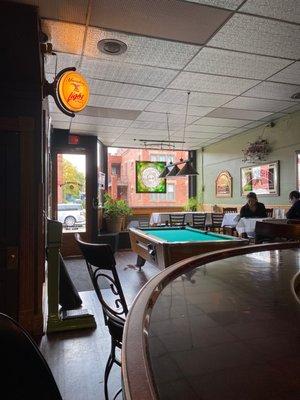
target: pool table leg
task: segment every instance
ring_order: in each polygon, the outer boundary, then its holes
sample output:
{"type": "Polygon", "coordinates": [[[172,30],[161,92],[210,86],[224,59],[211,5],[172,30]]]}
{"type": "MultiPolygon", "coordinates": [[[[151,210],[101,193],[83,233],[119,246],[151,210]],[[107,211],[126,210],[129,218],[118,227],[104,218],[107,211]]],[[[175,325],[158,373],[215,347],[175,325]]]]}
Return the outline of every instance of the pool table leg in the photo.
{"type": "Polygon", "coordinates": [[[146,260],[141,257],[142,256],[137,255],[137,259],[136,266],[140,268],[138,269],[141,270],[141,267],[144,266],[144,265],[146,261],[146,260]]]}

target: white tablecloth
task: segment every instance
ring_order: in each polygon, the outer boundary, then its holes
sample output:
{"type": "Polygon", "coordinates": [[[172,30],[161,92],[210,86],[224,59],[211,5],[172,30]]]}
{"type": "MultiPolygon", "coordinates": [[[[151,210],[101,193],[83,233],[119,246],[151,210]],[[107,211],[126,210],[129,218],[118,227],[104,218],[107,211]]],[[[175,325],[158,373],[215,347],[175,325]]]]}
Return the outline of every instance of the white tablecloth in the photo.
{"type": "Polygon", "coordinates": [[[221,227],[222,225],[222,227],[226,226],[230,226],[235,227],[237,225],[239,218],[239,213],[225,213],[223,219],[221,227]]]}
{"type": "MultiPolygon", "coordinates": [[[[150,225],[154,225],[161,224],[168,222],[169,222],[169,215],[172,214],[184,214],[186,215],[185,219],[185,223],[190,223],[188,224],[192,225],[192,214],[204,214],[200,212],[162,212],[160,213],[152,213],[150,217],[150,225]]],[[[211,224],[211,213],[207,213],[206,224],[211,224]]]]}
{"type": "Polygon", "coordinates": [[[241,218],[237,224],[235,228],[239,234],[245,233],[249,236],[254,236],[256,221],[263,221],[269,219],[267,218],[241,218]]]}

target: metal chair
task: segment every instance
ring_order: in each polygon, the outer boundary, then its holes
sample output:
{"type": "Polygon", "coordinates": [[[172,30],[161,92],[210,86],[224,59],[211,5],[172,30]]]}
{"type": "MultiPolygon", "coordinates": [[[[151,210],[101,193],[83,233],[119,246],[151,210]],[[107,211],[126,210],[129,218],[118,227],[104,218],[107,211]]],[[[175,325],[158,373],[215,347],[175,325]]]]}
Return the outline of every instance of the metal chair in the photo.
{"type": "Polygon", "coordinates": [[[169,214],[170,227],[171,226],[184,226],[185,222],[185,214],[169,214]]]}
{"type": "Polygon", "coordinates": [[[63,400],[52,373],[47,362],[36,344],[27,331],[15,320],[6,314],[0,313],[0,351],[2,363],[1,382],[1,388],[2,396],[11,399],[28,399],[63,400]]]}
{"type": "Polygon", "coordinates": [[[104,383],[105,399],[108,400],[108,382],[109,374],[114,363],[121,367],[121,361],[116,356],[116,348],[122,349],[122,340],[123,330],[128,309],[121,285],[116,269],[116,262],[110,245],[106,244],[97,244],[87,243],[82,241],[79,234],[75,234],[75,238],[85,259],[88,271],[93,284],[94,289],[101,304],[105,323],[108,328],[111,338],[111,351],[106,366],[104,376],[104,383]],[[110,290],[108,295],[103,295],[101,288],[101,281],[109,282],[110,290]],[[111,276],[101,271],[111,271],[111,276]]]}
{"type": "Polygon", "coordinates": [[[192,226],[193,228],[205,230],[206,228],[206,222],[207,214],[205,213],[202,214],[198,213],[193,213],[192,216],[192,226]]]}
{"type": "Polygon", "coordinates": [[[266,208],[267,216],[268,218],[272,218],[273,216],[273,208],[266,208]]]}
{"type": "Polygon", "coordinates": [[[222,223],[224,215],[223,213],[213,213],[211,214],[212,222],[210,229],[213,231],[216,231],[220,233],[222,229],[222,223]]]}

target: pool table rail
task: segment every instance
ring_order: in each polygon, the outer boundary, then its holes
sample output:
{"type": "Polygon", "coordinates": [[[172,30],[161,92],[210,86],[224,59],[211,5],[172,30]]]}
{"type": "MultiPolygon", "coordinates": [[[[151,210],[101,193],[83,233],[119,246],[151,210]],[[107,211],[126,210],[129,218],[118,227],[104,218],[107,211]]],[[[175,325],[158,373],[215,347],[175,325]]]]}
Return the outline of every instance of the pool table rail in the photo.
{"type": "Polygon", "coordinates": [[[137,265],[140,269],[144,264],[146,260],[162,269],[167,267],[177,262],[193,256],[202,254],[213,251],[218,250],[243,246],[250,242],[246,239],[233,237],[226,235],[210,234],[210,236],[224,236],[225,240],[180,242],[180,241],[169,242],[149,233],[149,228],[145,229],[131,228],[129,230],[132,251],[137,254],[137,265]]]}

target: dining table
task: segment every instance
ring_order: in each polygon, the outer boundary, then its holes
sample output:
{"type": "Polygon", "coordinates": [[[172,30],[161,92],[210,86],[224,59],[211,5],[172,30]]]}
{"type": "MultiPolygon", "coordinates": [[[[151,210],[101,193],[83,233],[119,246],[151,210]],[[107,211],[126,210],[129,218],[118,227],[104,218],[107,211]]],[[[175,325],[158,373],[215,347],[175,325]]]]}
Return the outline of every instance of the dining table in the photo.
{"type": "Polygon", "coordinates": [[[208,400],[299,399],[300,387],[300,292],[300,254],[299,241],[248,246],[219,251],[188,259],[166,269],[149,281],[138,294],[127,317],[123,338],[122,357],[123,395],[125,400],[208,400]]]}

